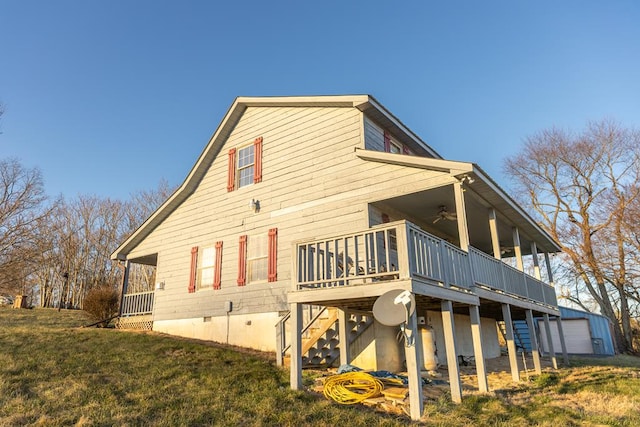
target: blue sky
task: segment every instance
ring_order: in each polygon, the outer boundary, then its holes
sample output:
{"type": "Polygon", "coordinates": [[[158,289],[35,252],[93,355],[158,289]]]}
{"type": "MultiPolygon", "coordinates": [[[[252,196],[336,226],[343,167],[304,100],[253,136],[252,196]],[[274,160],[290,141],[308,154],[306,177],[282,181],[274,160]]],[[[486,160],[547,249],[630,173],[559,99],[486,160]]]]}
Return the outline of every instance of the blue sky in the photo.
{"type": "Polygon", "coordinates": [[[155,188],[162,178],[174,185],[181,183],[236,96],[343,94],[370,93],[444,157],[477,163],[504,187],[510,186],[502,171],[503,158],[516,152],[525,137],[552,125],[579,130],[590,120],[613,118],[625,126],[640,128],[640,2],[634,1],[333,1],[249,1],[239,2],[135,0],[77,1],[0,0],[0,99],[6,111],[0,122],[0,158],[17,157],[27,166],[42,169],[48,194],[74,197],[79,194],[126,199],[134,191],[155,188]]]}

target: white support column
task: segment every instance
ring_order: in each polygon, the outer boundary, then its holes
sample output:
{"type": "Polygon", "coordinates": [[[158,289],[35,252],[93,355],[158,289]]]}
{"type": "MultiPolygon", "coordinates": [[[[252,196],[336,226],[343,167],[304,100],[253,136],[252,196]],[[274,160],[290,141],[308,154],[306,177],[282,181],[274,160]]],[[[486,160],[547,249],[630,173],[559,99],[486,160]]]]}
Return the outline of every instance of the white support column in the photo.
{"type": "Polygon", "coordinates": [[[534,277],[539,280],[541,280],[541,274],[540,270],[538,254],[537,250],[537,246],[535,242],[531,242],[531,252],[533,261],[534,271],[534,277]]]}
{"type": "Polygon", "coordinates": [[[505,323],[506,337],[508,353],[510,364],[512,376],[514,382],[520,382],[520,376],[518,362],[517,352],[515,344],[514,335],[513,325],[510,308],[510,305],[503,303],[502,308],[503,319],[505,323]]]}
{"type": "Polygon", "coordinates": [[[512,232],[513,237],[514,251],[516,259],[516,266],[519,271],[524,271],[524,267],[523,263],[521,245],[519,234],[519,231],[517,227],[513,227],[512,232]]]}
{"type": "Polygon", "coordinates": [[[488,383],[486,371],[485,360],[482,343],[481,323],[479,311],[479,307],[474,305],[470,305],[469,310],[472,335],[476,367],[479,392],[488,392],[488,383]]]}
{"type": "Polygon", "coordinates": [[[121,291],[119,309],[118,313],[121,317],[123,313],[123,306],[124,298],[128,290],[129,277],[130,269],[130,261],[125,259],[123,267],[123,273],[121,291]]]}
{"type": "Polygon", "coordinates": [[[531,309],[526,309],[526,319],[529,332],[532,354],[535,372],[538,374],[541,374],[541,366],[539,350],[535,328],[534,324],[533,313],[531,309]]]}
{"type": "Polygon", "coordinates": [[[469,238],[464,197],[464,193],[462,187],[462,182],[457,182],[453,184],[454,190],[455,204],[455,208],[457,220],[457,224],[460,243],[460,248],[465,251],[468,251],[469,245],[469,238]]]}
{"type": "Polygon", "coordinates": [[[563,357],[564,366],[567,367],[569,364],[568,352],[567,351],[565,339],[563,331],[562,321],[560,316],[556,317],[556,322],[558,330],[561,345],[563,357]]]}
{"type": "Polygon", "coordinates": [[[550,323],[549,319],[549,315],[545,313],[543,316],[546,334],[549,353],[552,363],[554,369],[557,369],[558,367],[552,340],[550,323]]]}
{"type": "MultiPolygon", "coordinates": [[[[421,376],[422,346],[418,346],[418,340],[416,340],[412,346],[408,347],[405,344],[405,356],[407,367],[407,372],[409,383],[410,416],[412,420],[420,420],[423,410],[422,378],[421,376]]],[[[414,338],[418,333],[417,316],[415,310],[409,318],[408,329],[412,331],[414,338]]]]}
{"type": "Polygon", "coordinates": [[[301,353],[302,345],[301,333],[302,329],[302,304],[296,303],[290,303],[291,319],[291,349],[290,372],[290,380],[291,388],[298,390],[302,389],[302,357],[301,353]]]}
{"type": "Polygon", "coordinates": [[[462,400],[462,390],[457,355],[455,329],[453,307],[452,302],[448,300],[442,300],[441,306],[445,343],[447,358],[447,369],[449,373],[449,378],[452,400],[455,403],[460,403],[462,400]]]}
{"type": "Polygon", "coordinates": [[[494,258],[501,259],[501,250],[500,246],[499,235],[497,225],[497,219],[495,209],[491,208],[489,211],[489,223],[492,245],[494,258]]]}
{"type": "Polygon", "coordinates": [[[552,270],[550,262],[549,252],[545,252],[544,254],[545,258],[545,262],[547,270],[549,285],[554,286],[554,282],[552,270]]]}
{"type": "Polygon", "coordinates": [[[338,308],[338,333],[339,337],[340,363],[341,365],[350,364],[350,359],[349,355],[350,351],[349,347],[350,343],[349,344],[350,339],[348,327],[348,320],[349,314],[344,310],[338,308]]]}

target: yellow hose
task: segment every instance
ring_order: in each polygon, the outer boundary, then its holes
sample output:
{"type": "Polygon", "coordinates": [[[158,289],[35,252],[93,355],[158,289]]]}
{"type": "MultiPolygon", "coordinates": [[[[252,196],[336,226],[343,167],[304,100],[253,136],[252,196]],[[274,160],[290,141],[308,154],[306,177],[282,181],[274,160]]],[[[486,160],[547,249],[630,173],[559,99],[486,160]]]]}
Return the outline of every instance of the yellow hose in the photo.
{"type": "Polygon", "coordinates": [[[376,396],[380,394],[383,388],[382,382],[368,373],[362,372],[349,372],[329,377],[325,382],[323,392],[325,396],[341,404],[353,404],[361,402],[368,398],[376,396]]]}

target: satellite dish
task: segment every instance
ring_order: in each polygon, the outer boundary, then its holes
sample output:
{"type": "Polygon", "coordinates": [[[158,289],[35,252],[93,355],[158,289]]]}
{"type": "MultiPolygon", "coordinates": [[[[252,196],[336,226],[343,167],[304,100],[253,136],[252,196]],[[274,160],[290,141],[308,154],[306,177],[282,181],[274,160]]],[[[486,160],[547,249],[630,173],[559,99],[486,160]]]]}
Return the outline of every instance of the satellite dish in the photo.
{"type": "Polygon", "coordinates": [[[378,297],[373,306],[373,314],[375,319],[380,323],[386,326],[397,326],[407,321],[407,317],[415,311],[415,299],[412,293],[408,291],[400,289],[395,289],[389,291],[378,297]]]}

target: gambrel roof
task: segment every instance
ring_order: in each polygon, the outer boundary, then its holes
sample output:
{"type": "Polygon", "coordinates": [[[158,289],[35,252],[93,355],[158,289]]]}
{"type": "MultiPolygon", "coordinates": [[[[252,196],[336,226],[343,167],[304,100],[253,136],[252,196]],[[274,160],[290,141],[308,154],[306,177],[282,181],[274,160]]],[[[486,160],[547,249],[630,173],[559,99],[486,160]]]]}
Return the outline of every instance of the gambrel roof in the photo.
{"type": "Polygon", "coordinates": [[[370,95],[339,95],[333,96],[250,97],[240,97],[236,98],[185,179],[178,189],[128,238],[112,253],[111,259],[122,260],[181,204],[193,193],[245,111],[248,107],[332,107],[357,108],[394,135],[399,141],[412,146],[420,146],[430,157],[409,156],[357,149],[356,153],[362,160],[392,163],[406,166],[445,171],[454,175],[472,174],[479,182],[474,189],[483,193],[483,198],[492,204],[528,235],[539,243],[541,249],[551,252],[559,251],[557,244],[492,180],[476,165],[472,163],[454,162],[445,160],[370,95]]]}

